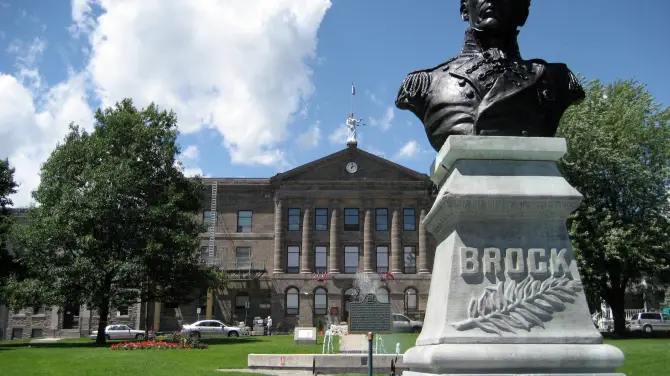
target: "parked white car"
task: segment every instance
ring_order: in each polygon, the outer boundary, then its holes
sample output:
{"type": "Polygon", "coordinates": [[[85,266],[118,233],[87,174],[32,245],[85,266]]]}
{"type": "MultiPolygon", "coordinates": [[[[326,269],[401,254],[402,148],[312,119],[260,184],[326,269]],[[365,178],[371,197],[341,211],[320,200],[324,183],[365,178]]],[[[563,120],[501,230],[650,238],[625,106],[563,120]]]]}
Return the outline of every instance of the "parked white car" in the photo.
{"type": "MultiPolygon", "coordinates": [[[[138,330],[134,329],[127,325],[108,325],[105,329],[105,336],[107,340],[125,340],[129,339],[144,340],[145,338],[145,330],[138,330]]],[[[89,335],[89,338],[95,340],[97,337],[98,331],[96,330],[89,335]]],[[[153,338],[153,334],[149,332],[149,338],[153,338]]]]}
{"type": "Polygon", "coordinates": [[[217,320],[202,320],[191,324],[187,324],[182,327],[182,333],[203,338],[239,337],[242,330],[240,327],[232,326],[228,326],[217,320]]]}
{"type": "Polygon", "coordinates": [[[631,319],[626,321],[626,329],[630,331],[643,331],[646,333],[651,333],[655,331],[670,331],[670,317],[659,312],[643,312],[634,314],[631,319]]]}
{"type": "Polygon", "coordinates": [[[423,326],[423,322],[409,319],[407,316],[400,314],[392,314],[392,318],[393,332],[400,333],[402,332],[417,333],[421,332],[423,326]]]}

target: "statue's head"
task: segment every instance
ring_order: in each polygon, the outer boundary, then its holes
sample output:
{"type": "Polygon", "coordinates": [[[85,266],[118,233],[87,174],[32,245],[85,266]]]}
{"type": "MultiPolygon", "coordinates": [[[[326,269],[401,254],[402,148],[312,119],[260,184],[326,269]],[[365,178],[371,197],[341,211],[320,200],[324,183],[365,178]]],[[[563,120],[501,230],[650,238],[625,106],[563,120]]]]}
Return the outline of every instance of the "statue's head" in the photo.
{"type": "Polygon", "coordinates": [[[461,16],[464,21],[468,21],[471,27],[478,30],[496,31],[505,32],[514,30],[524,25],[528,17],[531,0],[460,0],[460,10],[461,16]]]}

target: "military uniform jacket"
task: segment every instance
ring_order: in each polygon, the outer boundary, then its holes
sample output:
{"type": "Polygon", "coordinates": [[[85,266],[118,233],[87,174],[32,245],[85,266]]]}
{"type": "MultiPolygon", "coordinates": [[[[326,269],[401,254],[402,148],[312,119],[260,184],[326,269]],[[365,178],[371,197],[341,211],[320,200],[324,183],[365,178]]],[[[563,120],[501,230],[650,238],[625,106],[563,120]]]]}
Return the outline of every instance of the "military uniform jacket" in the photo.
{"type": "Polygon", "coordinates": [[[450,135],[485,135],[553,137],[563,114],[568,107],[584,98],[584,92],[577,78],[565,64],[549,63],[539,59],[523,60],[518,53],[518,47],[514,40],[510,55],[496,48],[484,50],[478,45],[472,31],[468,29],[465,45],[460,55],[434,68],[416,71],[407,75],[399,90],[395,105],[400,109],[412,111],[423,123],[431,145],[438,151],[450,135]]]}

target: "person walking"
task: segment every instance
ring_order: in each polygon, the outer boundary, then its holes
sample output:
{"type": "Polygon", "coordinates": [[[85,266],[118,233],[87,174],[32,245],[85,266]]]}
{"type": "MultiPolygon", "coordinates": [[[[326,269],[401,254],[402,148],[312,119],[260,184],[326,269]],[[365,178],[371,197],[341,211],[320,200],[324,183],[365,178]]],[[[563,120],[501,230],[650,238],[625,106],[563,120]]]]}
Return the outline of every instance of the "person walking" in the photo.
{"type": "Polygon", "coordinates": [[[270,336],[271,336],[272,324],[272,319],[269,315],[267,318],[267,335],[270,336]]]}

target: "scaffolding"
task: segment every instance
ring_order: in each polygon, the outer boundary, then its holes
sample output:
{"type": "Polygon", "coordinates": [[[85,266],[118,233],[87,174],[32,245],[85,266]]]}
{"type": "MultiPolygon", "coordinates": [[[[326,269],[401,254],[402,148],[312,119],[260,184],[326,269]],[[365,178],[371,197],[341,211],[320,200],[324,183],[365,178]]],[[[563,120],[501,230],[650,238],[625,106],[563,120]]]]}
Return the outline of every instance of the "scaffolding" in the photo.
{"type": "Polygon", "coordinates": [[[208,254],[207,265],[211,267],[214,263],[214,258],[216,246],[216,234],[217,212],[217,205],[218,185],[218,181],[213,181],[212,184],[210,213],[209,224],[209,235],[208,254]]]}

